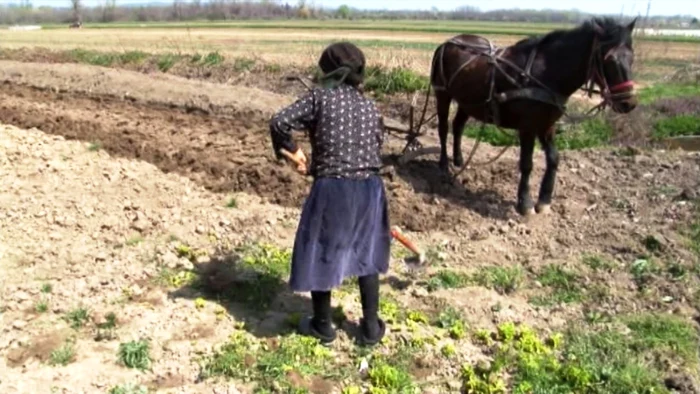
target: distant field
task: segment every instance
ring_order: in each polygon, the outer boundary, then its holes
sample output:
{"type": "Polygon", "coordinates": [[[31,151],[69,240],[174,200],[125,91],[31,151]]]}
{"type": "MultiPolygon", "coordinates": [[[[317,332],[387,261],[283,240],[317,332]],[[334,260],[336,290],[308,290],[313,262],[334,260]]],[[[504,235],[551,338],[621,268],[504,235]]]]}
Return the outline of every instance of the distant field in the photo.
{"type": "MultiPolygon", "coordinates": [[[[320,20],[306,21],[301,20],[279,21],[266,21],[233,21],[217,22],[201,21],[172,23],[174,22],[132,23],[86,24],[83,28],[100,29],[130,29],[134,28],[173,29],[192,28],[190,29],[211,28],[228,29],[232,28],[245,29],[297,29],[320,30],[372,31],[403,32],[444,33],[459,34],[512,35],[525,36],[542,34],[554,29],[569,28],[574,25],[568,24],[545,23],[488,22],[484,21],[443,21],[421,20],[378,21],[368,20],[353,21],[345,20],[334,20],[324,21],[320,20]]],[[[683,35],[647,35],[642,39],[653,41],[680,42],[689,42],[700,43],[700,37],[683,35]]],[[[59,29],[66,28],[65,24],[60,25],[53,24],[41,26],[45,29],[59,29]]]]}
{"type": "MultiPolygon", "coordinates": [[[[343,39],[353,41],[364,49],[372,63],[392,67],[410,68],[422,73],[428,72],[431,53],[438,44],[459,32],[472,31],[488,37],[498,46],[511,45],[528,34],[544,34],[552,29],[566,26],[551,24],[526,24],[471,22],[444,22],[437,26],[434,22],[422,21],[371,22],[367,21],[294,21],[276,22],[253,22],[199,23],[192,24],[174,23],[88,25],[82,30],[69,29],[63,25],[46,26],[49,30],[29,31],[0,30],[0,41],[5,48],[42,47],[56,50],[85,49],[103,51],[142,51],[152,53],[196,53],[219,52],[228,58],[250,57],[282,65],[307,65],[314,61],[319,51],[330,42],[343,39]]],[[[637,51],[645,61],[667,59],[694,61],[700,56],[700,47],[697,43],[682,42],[637,41],[637,51]]]]}

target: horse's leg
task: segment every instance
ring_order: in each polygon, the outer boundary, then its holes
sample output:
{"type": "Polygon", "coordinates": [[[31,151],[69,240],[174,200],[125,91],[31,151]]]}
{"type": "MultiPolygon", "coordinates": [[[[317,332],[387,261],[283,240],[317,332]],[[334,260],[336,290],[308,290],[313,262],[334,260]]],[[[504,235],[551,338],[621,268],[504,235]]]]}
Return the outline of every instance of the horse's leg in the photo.
{"type": "Polygon", "coordinates": [[[452,126],[453,138],[453,161],[455,166],[460,167],[464,164],[464,161],[461,148],[461,139],[464,131],[464,127],[469,117],[466,111],[460,106],[453,120],[452,126]]]}
{"type": "Polygon", "coordinates": [[[535,134],[528,131],[520,130],[520,157],[519,166],[521,174],[517,195],[517,209],[518,213],[524,216],[534,213],[533,204],[530,196],[529,183],[530,176],[533,166],[533,155],[535,140],[535,134]]]}
{"type": "Polygon", "coordinates": [[[452,99],[446,91],[440,90],[435,91],[437,110],[438,128],[441,150],[439,162],[439,168],[444,171],[449,171],[449,163],[447,153],[447,138],[449,130],[449,110],[452,99]]]}
{"type": "Polygon", "coordinates": [[[536,210],[539,213],[549,213],[556,177],[559,161],[559,156],[558,151],[554,143],[554,128],[552,127],[545,133],[539,135],[539,140],[545,154],[546,162],[546,168],[541,185],[536,210]]]}

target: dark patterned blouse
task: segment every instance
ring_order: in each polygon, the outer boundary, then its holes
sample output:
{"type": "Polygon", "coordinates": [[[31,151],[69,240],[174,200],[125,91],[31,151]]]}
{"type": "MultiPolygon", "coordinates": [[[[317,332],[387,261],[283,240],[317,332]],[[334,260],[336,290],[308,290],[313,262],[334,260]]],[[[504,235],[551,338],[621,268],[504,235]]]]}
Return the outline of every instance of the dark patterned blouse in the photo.
{"type": "Polygon", "coordinates": [[[321,177],[336,177],[362,179],[377,173],[381,166],[381,152],[383,141],[383,124],[381,115],[372,100],[365,97],[354,87],[344,84],[335,88],[315,88],[300,98],[293,104],[277,113],[270,121],[270,129],[273,145],[278,158],[280,158],[279,149],[283,148],[292,153],[298,149],[291,136],[291,130],[308,129],[312,150],[311,162],[309,168],[309,174],[316,178],[321,177]]]}

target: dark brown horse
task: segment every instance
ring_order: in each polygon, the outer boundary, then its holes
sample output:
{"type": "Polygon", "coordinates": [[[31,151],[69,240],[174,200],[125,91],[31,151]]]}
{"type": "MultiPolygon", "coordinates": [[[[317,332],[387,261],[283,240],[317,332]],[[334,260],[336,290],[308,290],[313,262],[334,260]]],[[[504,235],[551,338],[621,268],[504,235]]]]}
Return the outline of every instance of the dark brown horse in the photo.
{"type": "Polygon", "coordinates": [[[546,157],[546,170],[541,184],[536,212],[547,212],[551,203],[559,158],[554,142],[555,122],[565,113],[565,105],[571,95],[587,84],[598,86],[604,103],[618,113],[628,113],[637,106],[631,74],[633,61],[632,34],[636,19],[625,26],[609,18],[595,18],[569,30],[557,30],[540,37],[525,39],[511,46],[497,49],[485,38],[473,35],[458,35],[440,45],[434,53],[431,69],[431,84],[436,96],[439,134],[441,146],[440,167],[447,172],[449,165],[447,153],[448,118],[451,101],[455,100],[459,106],[452,122],[453,134],[453,161],[455,166],[462,166],[464,162],[461,149],[461,138],[466,121],[471,117],[483,122],[517,130],[520,142],[520,180],[517,195],[517,211],[524,216],[534,211],[529,189],[529,180],[532,169],[535,138],[539,140],[546,157]]]}

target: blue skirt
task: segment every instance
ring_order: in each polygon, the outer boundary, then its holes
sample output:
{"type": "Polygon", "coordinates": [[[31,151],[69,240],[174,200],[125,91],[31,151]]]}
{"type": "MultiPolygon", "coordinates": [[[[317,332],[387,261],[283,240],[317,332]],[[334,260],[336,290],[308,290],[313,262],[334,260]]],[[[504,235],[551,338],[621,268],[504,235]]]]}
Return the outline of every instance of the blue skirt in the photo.
{"type": "Polygon", "coordinates": [[[293,248],[290,286],[293,291],[328,291],[340,285],[348,277],[387,273],[390,256],[390,243],[391,239],[387,201],[383,181],[379,176],[373,176],[367,179],[361,180],[326,178],[319,178],[314,181],[309,195],[304,205],[293,248]]]}

